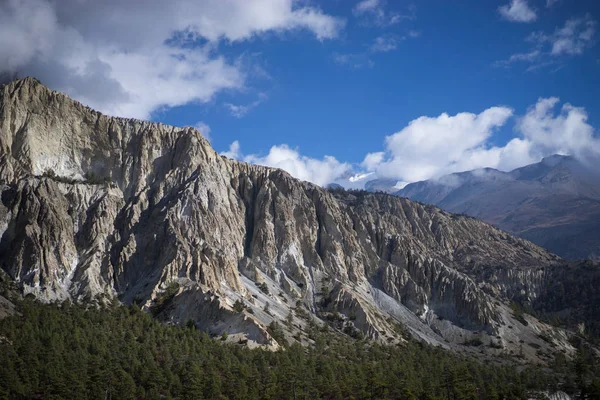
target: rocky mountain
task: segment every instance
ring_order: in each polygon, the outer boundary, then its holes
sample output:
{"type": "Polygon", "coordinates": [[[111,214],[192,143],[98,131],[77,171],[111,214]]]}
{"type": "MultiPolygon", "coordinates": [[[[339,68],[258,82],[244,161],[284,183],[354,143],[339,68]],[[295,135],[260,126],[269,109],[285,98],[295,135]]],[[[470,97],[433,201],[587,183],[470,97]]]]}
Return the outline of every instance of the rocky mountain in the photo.
{"type": "Polygon", "coordinates": [[[590,163],[585,163],[569,156],[554,155],[544,159],[540,162],[507,172],[490,169],[482,169],[448,175],[437,179],[410,184],[394,194],[421,202],[433,204],[451,212],[468,214],[535,243],[567,259],[600,258],[600,170],[590,163]]]}
{"type": "Polygon", "coordinates": [[[509,307],[511,299],[533,304],[549,285],[548,277],[563,264],[561,259],[536,245],[470,217],[450,214],[440,209],[395,196],[321,188],[295,179],[283,171],[238,162],[219,155],[196,129],[105,116],[47,88],[31,77],[6,84],[0,91],[0,265],[23,292],[45,301],[69,299],[94,303],[116,298],[127,304],[135,302],[165,322],[193,324],[215,335],[228,332],[228,339],[277,347],[270,324],[281,322],[288,340],[310,343],[310,328],[327,324],[345,334],[393,343],[402,342],[407,333],[446,348],[493,355],[504,354],[539,360],[550,359],[554,350],[573,351],[567,333],[509,307]]]}

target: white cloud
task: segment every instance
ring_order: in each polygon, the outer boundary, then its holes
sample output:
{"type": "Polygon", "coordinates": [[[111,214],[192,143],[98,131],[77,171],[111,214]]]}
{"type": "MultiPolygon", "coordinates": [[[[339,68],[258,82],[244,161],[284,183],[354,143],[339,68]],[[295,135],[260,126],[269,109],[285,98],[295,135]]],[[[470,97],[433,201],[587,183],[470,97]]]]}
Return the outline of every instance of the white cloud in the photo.
{"type": "Polygon", "coordinates": [[[324,156],[323,159],[316,159],[301,155],[298,150],[291,148],[284,144],[272,147],[267,155],[263,156],[255,154],[243,155],[240,149],[240,145],[238,141],[234,141],[230,146],[229,151],[221,153],[222,155],[255,164],[282,169],[286,171],[296,178],[314,183],[318,185],[324,186],[337,180],[348,177],[352,169],[351,165],[347,163],[342,163],[331,156],[324,156]]]}
{"type": "Polygon", "coordinates": [[[519,54],[514,54],[509,58],[509,62],[522,61],[531,62],[536,60],[541,56],[541,52],[538,50],[533,50],[532,52],[519,54]]]}
{"type": "Polygon", "coordinates": [[[537,18],[536,12],[528,6],[527,0],[511,0],[510,4],[500,6],[498,10],[501,16],[505,19],[509,21],[516,22],[534,22],[537,18]]]}
{"type": "Polygon", "coordinates": [[[563,68],[564,67],[564,63],[551,59],[549,59],[549,60],[541,62],[534,63],[529,66],[526,70],[527,72],[531,72],[540,70],[545,68],[554,67],[553,69],[549,71],[551,73],[556,72],[563,68]]]}
{"type": "Polygon", "coordinates": [[[201,133],[207,140],[211,141],[211,137],[210,132],[211,134],[211,129],[209,125],[202,121],[198,121],[193,127],[201,133]]]}
{"type": "Polygon", "coordinates": [[[578,19],[571,19],[566,22],[564,27],[556,31],[554,35],[550,38],[552,45],[551,55],[557,55],[565,54],[572,55],[579,55],[583,53],[584,49],[593,44],[593,40],[596,30],[596,22],[589,17],[578,19]]]}
{"type": "Polygon", "coordinates": [[[420,32],[410,30],[406,36],[399,36],[395,34],[384,34],[376,37],[368,47],[368,51],[356,53],[333,53],[332,56],[333,60],[338,64],[346,66],[355,69],[372,68],[375,64],[371,57],[375,53],[385,53],[396,50],[401,42],[410,38],[415,38],[420,36],[420,32]]]}
{"type": "Polygon", "coordinates": [[[511,55],[509,58],[510,59],[498,61],[493,64],[496,66],[503,67],[507,67],[514,63],[518,62],[522,62],[531,63],[538,60],[542,57],[542,52],[537,49],[527,53],[519,53],[511,55]]]}
{"type": "Polygon", "coordinates": [[[231,103],[224,104],[231,114],[233,116],[236,118],[242,118],[247,115],[248,112],[262,103],[267,100],[268,96],[264,93],[260,93],[257,100],[245,105],[235,105],[231,103]]]}
{"type": "Polygon", "coordinates": [[[377,173],[378,177],[393,178],[403,181],[411,182],[426,179],[446,173],[450,170],[470,169],[480,163],[486,158],[491,156],[498,157],[485,149],[484,145],[491,136],[494,130],[503,125],[512,116],[512,110],[506,107],[492,107],[479,114],[463,113],[452,116],[444,113],[437,117],[421,117],[410,122],[408,126],[385,139],[386,149],[385,156],[369,154],[362,164],[377,173]],[[375,159],[380,159],[381,163],[374,163],[375,159]]]}
{"type": "Polygon", "coordinates": [[[353,10],[354,14],[358,15],[362,15],[366,13],[378,12],[382,7],[382,0],[363,0],[356,4],[353,10]]]}
{"type": "Polygon", "coordinates": [[[240,145],[239,141],[235,140],[237,141],[232,142],[229,147],[229,150],[221,153],[221,155],[225,156],[232,159],[240,160],[242,156],[241,153],[240,145]]]}
{"type": "Polygon", "coordinates": [[[368,153],[361,164],[362,167],[370,171],[374,170],[384,161],[385,157],[385,152],[381,151],[383,152],[368,153]]]}
{"type": "Polygon", "coordinates": [[[375,64],[369,57],[366,53],[333,53],[332,57],[335,63],[354,69],[372,68],[375,64]]]}
{"type": "Polygon", "coordinates": [[[235,105],[231,103],[226,103],[225,106],[227,107],[233,117],[237,118],[241,118],[245,116],[252,107],[252,103],[251,105],[235,105]]]}
{"type": "Polygon", "coordinates": [[[194,102],[208,102],[221,90],[245,88],[246,72],[242,65],[219,54],[218,49],[221,42],[239,42],[271,32],[281,33],[303,29],[309,31],[320,41],[336,37],[344,24],[343,20],[327,15],[318,8],[300,5],[295,0],[175,0],[167,2],[162,0],[146,0],[142,8],[135,0],[5,0],[0,3],[0,74],[34,75],[52,88],[66,92],[75,98],[99,110],[115,115],[148,118],[153,111],[163,107],[172,107],[194,102]]]}
{"type": "Polygon", "coordinates": [[[386,34],[375,38],[374,43],[370,47],[371,52],[388,52],[397,49],[398,45],[401,40],[397,35],[386,34]]]}
{"type": "Polygon", "coordinates": [[[559,3],[562,0],[546,0],[546,8],[550,8],[559,3]]]}
{"type": "Polygon", "coordinates": [[[228,151],[221,154],[243,161],[283,169],[295,177],[324,186],[330,183],[337,183],[349,188],[362,188],[367,181],[378,178],[396,180],[398,189],[410,182],[440,177],[455,172],[488,167],[507,171],[539,161],[544,157],[554,154],[571,154],[583,160],[597,160],[600,155],[600,137],[587,122],[588,115],[584,109],[565,104],[556,112],[559,98],[540,98],[535,105],[528,108],[525,114],[515,119],[515,137],[502,146],[493,145],[493,132],[506,125],[513,115],[513,110],[503,106],[491,107],[478,114],[465,112],[454,115],[442,114],[436,117],[422,116],[410,122],[406,127],[386,138],[383,151],[368,153],[360,165],[345,163],[329,156],[318,159],[307,157],[286,145],[273,146],[267,155],[244,155],[240,150],[239,141],[233,142],[228,151]]]}
{"type": "Polygon", "coordinates": [[[583,54],[585,50],[595,44],[595,38],[597,23],[589,14],[584,17],[569,19],[562,28],[558,28],[551,34],[539,31],[530,33],[525,40],[533,44],[531,51],[527,53],[520,53],[511,55],[509,59],[495,62],[495,66],[507,67],[514,63],[519,62],[529,63],[528,71],[532,71],[551,66],[557,65],[568,56],[574,56],[583,54]]]}
{"type": "Polygon", "coordinates": [[[543,32],[534,32],[526,38],[527,41],[533,43],[539,47],[545,46],[549,46],[549,54],[553,56],[568,55],[578,55],[583,54],[584,50],[594,44],[597,22],[588,15],[582,18],[574,18],[567,20],[562,28],[558,28],[553,34],[547,34],[543,32]]]}
{"type": "Polygon", "coordinates": [[[561,108],[559,113],[555,113],[555,108],[559,102],[559,98],[540,98],[536,104],[528,109],[525,115],[517,119],[515,130],[518,135],[502,147],[491,145],[492,132],[506,123],[512,114],[512,110],[505,107],[492,107],[477,115],[469,113],[461,113],[454,116],[443,114],[437,117],[421,117],[412,121],[402,130],[386,138],[385,152],[372,153],[367,155],[361,166],[381,178],[393,178],[399,181],[410,182],[439,177],[454,172],[489,167],[507,171],[538,161],[542,158],[554,154],[570,154],[584,160],[600,157],[600,140],[592,127],[587,122],[587,114],[584,109],[565,104],[561,108]]]}
{"type": "Polygon", "coordinates": [[[368,178],[373,177],[374,173],[373,172],[369,172],[367,173],[358,173],[353,175],[348,178],[348,181],[352,183],[364,181],[368,178]]]}
{"type": "Polygon", "coordinates": [[[556,107],[559,103],[559,98],[540,98],[535,106],[530,107],[525,116],[518,121],[517,130],[522,133],[524,141],[529,144],[529,150],[532,157],[537,158],[556,153],[573,155],[582,159],[593,158],[600,156],[600,138],[596,135],[592,126],[587,123],[588,116],[584,108],[575,107],[568,103],[563,104],[559,112],[555,113],[556,107]]]}
{"type": "Polygon", "coordinates": [[[355,16],[362,19],[362,22],[366,24],[384,27],[396,24],[404,20],[414,20],[416,17],[416,9],[414,5],[409,6],[407,14],[403,14],[394,12],[388,12],[386,9],[386,0],[361,0],[353,7],[352,11],[355,16]]]}

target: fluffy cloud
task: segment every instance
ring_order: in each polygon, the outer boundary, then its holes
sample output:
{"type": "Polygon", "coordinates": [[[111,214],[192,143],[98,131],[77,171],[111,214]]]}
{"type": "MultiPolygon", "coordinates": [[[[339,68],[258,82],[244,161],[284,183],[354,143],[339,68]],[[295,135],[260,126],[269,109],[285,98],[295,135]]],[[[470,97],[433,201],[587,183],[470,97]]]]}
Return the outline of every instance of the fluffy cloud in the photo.
{"type": "Polygon", "coordinates": [[[437,117],[421,117],[410,122],[408,126],[385,139],[385,157],[381,153],[369,154],[362,165],[384,178],[393,178],[403,181],[411,182],[425,179],[443,174],[450,170],[471,169],[490,157],[498,158],[498,154],[493,154],[483,146],[491,136],[494,130],[503,125],[512,115],[513,111],[506,107],[492,107],[479,114],[463,113],[451,116],[445,113],[437,117]]]}
{"type": "Polygon", "coordinates": [[[454,116],[443,114],[437,117],[421,117],[412,121],[402,130],[386,138],[385,145],[385,152],[372,153],[367,155],[361,166],[382,178],[393,178],[399,181],[413,182],[438,177],[449,173],[487,167],[509,170],[535,162],[546,156],[554,154],[570,154],[582,159],[593,159],[600,156],[600,139],[594,134],[594,130],[587,122],[587,114],[584,109],[564,104],[558,113],[554,111],[559,102],[559,98],[541,98],[535,105],[529,108],[524,116],[518,118],[515,125],[515,131],[518,135],[502,147],[493,146],[490,142],[493,131],[506,123],[512,114],[512,110],[505,107],[492,107],[477,115],[469,113],[461,113],[454,116]]]}
{"type": "Polygon", "coordinates": [[[405,128],[385,138],[384,150],[367,154],[360,166],[338,161],[335,157],[326,156],[322,159],[315,159],[301,155],[298,150],[285,145],[273,146],[267,155],[245,155],[241,152],[239,141],[234,141],[223,155],[247,162],[283,169],[295,177],[321,185],[337,183],[349,188],[362,188],[367,181],[378,178],[397,182],[398,189],[410,182],[440,177],[450,173],[488,167],[507,171],[539,161],[544,157],[554,154],[571,154],[582,160],[597,160],[600,155],[600,139],[592,127],[587,122],[588,117],[585,109],[565,103],[558,110],[559,98],[540,98],[536,104],[528,108],[524,115],[513,118],[513,110],[503,106],[491,107],[478,114],[465,112],[454,115],[442,114],[436,117],[423,116],[411,121],[405,128]],[[515,122],[514,127],[515,137],[503,146],[492,145],[493,133],[506,124],[512,118],[515,122]]]}
{"type": "Polygon", "coordinates": [[[553,34],[547,34],[543,32],[534,32],[528,36],[526,40],[539,47],[548,46],[550,55],[556,56],[565,55],[579,55],[583,53],[586,48],[591,47],[594,43],[594,39],[597,23],[589,14],[582,18],[574,18],[567,20],[562,28],[558,28],[553,34]]]}
{"type": "Polygon", "coordinates": [[[540,98],[536,105],[529,108],[525,116],[520,119],[517,124],[517,129],[523,136],[522,142],[528,145],[531,157],[537,159],[554,153],[573,155],[581,159],[593,159],[600,156],[600,139],[595,135],[593,127],[587,123],[588,116],[585,109],[573,106],[569,103],[563,104],[558,113],[554,112],[560,102],[558,98],[540,98]]]}
{"type": "Polygon", "coordinates": [[[240,145],[239,141],[236,140],[230,144],[228,151],[222,152],[221,155],[225,156],[232,159],[240,160],[242,157],[240,145]]]}
{"type": "Polygon", "coordinates": [[[280,33],[301,29],[309,31],[319,40],[334,38],[343,26],[343,21],[323,13],[320,9],[299,4],[294,0],[175,0],[168,2],[161,0],[146,0],[142,8],[135,0],[7,0],[0,3],[0,74],[34,75],[53,88],[66,92],[78,100],[109,114],[148,118],[151,112],[162,107],[171,107],[193,102],[208,102],[221,90],[244,88],[246,72],[241,65],[220,55],[218,49],[221,42],[238,42],[270,32],[280,33]]]}
{"type": "Polygon", "coordinates": [[[568,20],[563,28],[557,30],[554,34],[544,39],[550,41],[552,46],[551,55],[557,55],[565,54],[572,55],[579,55],[583,53],[584,49],[592,45],[594,36],[596,31],[596,21],[592,20],[588,15],[586,18],[574,19],[568,20]]]}
{"type": "Polygon", "coordinates": [[[512,0],[509,4],[498,7],[498,11],[503,18],[509,21],[516,22],[534,22],[537,18],[536,12],[528,6],[527,0],[512,0]]]}
{"type": "Polygon", "coordinates": [[[255,164],[282,169],[299,179],[312,182],[318,185],[325,185],[346,177],[351,173],[352,167],[350,164],[340,162],[333,157],[327,155],[320,160],[301,155],[297,150],[291,148],[285,144],[271,147],[269,153],[265,156],[253,154],[249,155],[243,155],[241,151],[239,142],[235,141],[230,146],[229,151],[220,154],[232,158],[255,164]]]}
{"type": "Polygon", "coordinates": [[[382,4],[381,0],[363,0],[356,4],[353,9],[354,15],[362,15],[368,13],[375,13],[382,12],[382,4]]]}

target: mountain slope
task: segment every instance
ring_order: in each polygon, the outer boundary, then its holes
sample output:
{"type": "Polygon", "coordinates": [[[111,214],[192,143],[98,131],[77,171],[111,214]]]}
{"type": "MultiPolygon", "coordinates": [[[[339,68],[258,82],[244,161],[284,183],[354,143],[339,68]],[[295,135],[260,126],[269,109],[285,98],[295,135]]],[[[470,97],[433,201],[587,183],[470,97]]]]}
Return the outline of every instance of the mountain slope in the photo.
{"type": "Polygon", "coordinates": [[[557,330],[528,316],[526,322],[512,314],[507,302],[516,296],[532,302],[545,285],[548,272],[562,261],[558,257],[529,242],[517,238],[473,218],[448,214],[440,209],[393,196],[324,189],[295,179],[279,170],[237,162],[218,155],[196,130],[128,119],[107,117],[43,86],[31,77],[5,85],[0,91],[0,265],[24,291],[44,300],[69,299],[92,302],[115,297],[125,303],[137,302],[161,319],[183,324],[192,319],[197,327],[217,335],[227,331],[230,337],[278,347],[268,327],[274,321],[286,321],[286,334],[305,344],[311,340],[306,333],[312,324],[326,321],[339,330],[356,337],[363,335],[386,342],[403,341],[403,325],[411,334],[441,346],[479,353],[519,352],[519,339],[536,345],[525,349],[525,356],[534,359],[549,357],[555,347],[572,352],[565,331],[557,330]],[[489,346],[471,349],[463,344],[475,342],[489,346]],[[547,331],[553,346],[538,335],[547,331]]]}
{"type": "Polygon", "coordinates": [[[451,212],[464,213],[479,218],[500,228],[536,243],[568,259],[593,258],[600,258],[600,171],[571,157],[555,155],[544,159],[539,163],[520,168],[507,173],[491,169],[483,169],[448,175],[437,179],[410,184],[394,194],[418,201],[433,204],[451,212]]]}

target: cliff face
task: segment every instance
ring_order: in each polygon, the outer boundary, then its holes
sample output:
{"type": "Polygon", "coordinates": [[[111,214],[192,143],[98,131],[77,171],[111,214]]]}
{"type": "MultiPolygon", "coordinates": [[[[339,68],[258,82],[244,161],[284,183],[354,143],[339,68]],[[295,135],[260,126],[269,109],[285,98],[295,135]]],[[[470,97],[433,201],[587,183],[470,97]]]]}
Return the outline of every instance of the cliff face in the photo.
{"type": "Polygon", "coordinates": [[[25,292],[47,300],[70,298],[86,302],[114,296],[126,303],[137,302],[155,311],[159,317],[179,323],[193,319],[197,326],[215,333],[228,331],[261,343],[276,346],[266,328],[271,321],[289,319],[287,333],[307,342],[303,334],[311,315],[318,321],[327,318],[347,333],[361,332],[373,338],[392,342],[403,340],[396,323],[401,322],[410,333],[450,348],[476,337],[509,351],[512,334],[537,343],[539,331],[552,331],[555,342],[568,349],[564,334],[532,319],[527,326],[515,320],[505,303],[516,295],[535,300],[548,268],[561,260],[532,243],[514,237],[477,220],[388,195],[331,191],[294,179],[283,171],[237,162],[218,155],[198,131],[135,120],[107,117],[44,87],[31,77],[10,83],[0,89],[0,264],[25,292]]]}

